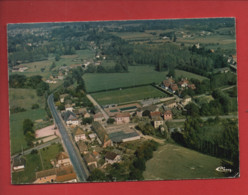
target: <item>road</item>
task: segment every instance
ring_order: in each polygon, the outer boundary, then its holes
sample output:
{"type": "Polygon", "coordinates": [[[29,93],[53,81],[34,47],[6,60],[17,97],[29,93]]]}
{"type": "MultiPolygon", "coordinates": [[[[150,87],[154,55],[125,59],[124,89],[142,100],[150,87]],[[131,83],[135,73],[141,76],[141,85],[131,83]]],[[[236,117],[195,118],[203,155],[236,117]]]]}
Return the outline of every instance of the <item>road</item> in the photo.
{"type": "Polygon", "coordinates": [[[69,155],[71,161],[78,178],[79,182],[84,182],[86,181],[88,176],[89,176],[89,173],[85,164],[82,159],[80,155],[77,151],[74,144],[72,142],[66,130],[66,128],[54,105],[53,94],[51,94],[48,98],[47,102],[53,117],[62,137],[63,142],[69,155]]]}
{"type": "Polygon", "coordinates": [[[109,116],[107,114],[101,107],[94,99],[91,95],[88,94],[86,95],[88,99],[92,102],[92,104],[98,108],[101,112],[106,120],[110,119],[109,118],[109,116]]]}
{"type": "MultiPolygon", "coordinates": [[[[60,142],[60,138],[57,138],[53,140],[47,142],[34,147],[26,150],[24,151],[23,151],[23,155],[25,155],[30,154],[32,150],[39,150],[43,148],[47,147],[54,143],[60,142]]],[[[18,152],[20,153],[11,156],[12,159],[16,157],[17,156],[22,153],[22,152],[18,152]]]]}

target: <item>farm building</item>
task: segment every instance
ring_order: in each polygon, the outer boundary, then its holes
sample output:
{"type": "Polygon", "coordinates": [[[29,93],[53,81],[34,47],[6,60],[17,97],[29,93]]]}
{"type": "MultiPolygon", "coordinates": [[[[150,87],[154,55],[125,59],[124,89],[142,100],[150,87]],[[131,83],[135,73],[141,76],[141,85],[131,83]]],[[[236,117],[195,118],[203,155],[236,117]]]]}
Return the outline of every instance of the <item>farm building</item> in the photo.
{"type": "Polygon", "coordinates": [[[71,165],[71,162],[69,157],[67,153],[63,152],[62,152],[60,153],[59,153],[56,159],[55,165],[56,167],[69,166],[71,165]]]}
{"type": "Polygon", "coordinates": [[[108,146],[112,146],[112,142],[103,126],[98,122],[93,122],[92,125],[93,132],[94,130],[95,132],[102,143],[102,144],[104,148],[108,146]]]}
{"type": "Polygon", "coordinates": [[[115,119],[117,124],[122,124],[131,122],[130,121],[130,117],[129,113],[125,112],[126,113],[120,113],[116,114],[115,119]]]}
{"type": "Polygon", "coordinates": [[[158,128],[160,126],[164,124],[164,122],[161,116],[157,116],[153,118],[154,128],[158,128]]]}
{"type": "Polygon", "coordinates": [[[166,120],[172,120],[172,114],[171,110],[166,110],[164,113],[163,118],[164,116],[164,120],[168,121],[166,120]]]}
{"type": "Polygon", "coordinates": [[[15,172],[19,171],[23,171],[25,168],[26,161],[22,156],[18,156],[14,158],[13,161],[13,171],[17,171],[15,172]]]}
{"type": "Polygon", "coordinates": [[[81,154],[86,154],[88,152],[88,148],[86,144],[82,141],[79,141],[77,144],[78,147],[81,154]]]}

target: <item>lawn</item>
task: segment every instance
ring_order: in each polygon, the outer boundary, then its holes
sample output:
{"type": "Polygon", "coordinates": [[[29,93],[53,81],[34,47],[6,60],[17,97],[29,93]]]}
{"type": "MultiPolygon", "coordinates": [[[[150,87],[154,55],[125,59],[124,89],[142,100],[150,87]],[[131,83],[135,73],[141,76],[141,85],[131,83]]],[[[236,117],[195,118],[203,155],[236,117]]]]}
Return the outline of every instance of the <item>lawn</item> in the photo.
{"type": "Polygon", "coordinates": [[[112,104],[118,104],[140,100],[150,98],[163,97],[167,97],[167,95],[154,87],[149,85],[146,86],[138,87],[112,91],[95,93],[91,94],[94,99],[101,105],[112,104]]]}
{"type": "Polygon", "coordinates": [[[40,108],[44,108],[45,104],[45,98],[40,96],[37,96],[36,91],[35,89],[30,89],[14,88],[10,88],[9,91],[9,96],[10,108],[14,106],[18,106],[27,109],[25,110],[30,110],[33,104],[39,104],[40,108]]]}
{"type": "MultiPolygon", "coordinates": [[[[86,89],[88,93],[92,92],[96,92],[102,90],[114,89],[124,87],[135,86],[145,84],[149,84],[155,82],[155,83],[159,83],[163,81],[168,73],[167,71],[161,72],[156,71],[154,70],[154,66],[150,66],[146,65],[148,66],[129,66],[129,72],[127,73],[88,73],[83,76],[86,85],[86,89]]],[[[181,70],[175,70],[176,77],[179,77],[196,78],[200,80],[207,79],[206,77],[203,77],[199,75],[181,70]]]]}
{"type": "Polygon", "coordinates": [[[50,160],[52,160],[56,159],[56,157],[59,153],[59,152],[63,151],[63,148],[61,144],[52,144],[51,146],[44,148],[40,150],[40,155],[43,163],[44,169],[48,169],[52,168],[52,165],[50,160]]]}
{"type": "Polygon", "coordinates": [[[224,177],[224,174],[220,173],[215,170],[218,166],[221,166],[221,159],[216,158],[206,155],[200,153],[180,146],[169,144],[159,147],[157,151],[153,153],[154,157],[146,162],[146,169],[143,175],[146,180],[153,180],[186,179],[209,178],[219,178],[224,177]]]}
{"type": "Polygon", "coordinates": [[[25,138],[23,132],[22,125],[23,127],[23,121],[26,119],[30,119],[33,121],[46,118],[47,114],[45,110],[43,109],[37,109],[35,110],[30,110],[23,112],[12,114],[10,116],[10,130],[11,148],[11,154],[14,154],[21,151],[23,146],[23,149],[27,149],[28,147],[26,144],[25,138]]]}
{"type": "Polygon", "coordinates": [[[42,167],[40,159],[39,154],[29,154],[25,156],[26,162],[25,168],[24,171],[18,172],[13,172],[12,175],[12,184],[25,184],[34,182],[36,178],[35,172],[43,170],[42,169],[42,167]]]}

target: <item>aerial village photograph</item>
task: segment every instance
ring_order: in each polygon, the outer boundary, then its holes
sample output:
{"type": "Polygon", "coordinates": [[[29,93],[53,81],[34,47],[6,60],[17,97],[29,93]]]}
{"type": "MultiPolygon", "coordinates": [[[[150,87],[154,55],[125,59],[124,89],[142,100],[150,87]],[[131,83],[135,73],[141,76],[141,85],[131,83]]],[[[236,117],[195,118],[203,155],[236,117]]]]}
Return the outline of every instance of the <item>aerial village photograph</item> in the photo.
{"type": "Polygon", "coordinates": [[[237,66],[235,18],[202,18],[198,19],[142,20],[114,21],[8,24],[8,57],[9,91],[11,167],[12,184],[31,184],[85,182],[112,182],[127,181],[232,178],[239,177],[239,150],[237,84],[237,66]]]}

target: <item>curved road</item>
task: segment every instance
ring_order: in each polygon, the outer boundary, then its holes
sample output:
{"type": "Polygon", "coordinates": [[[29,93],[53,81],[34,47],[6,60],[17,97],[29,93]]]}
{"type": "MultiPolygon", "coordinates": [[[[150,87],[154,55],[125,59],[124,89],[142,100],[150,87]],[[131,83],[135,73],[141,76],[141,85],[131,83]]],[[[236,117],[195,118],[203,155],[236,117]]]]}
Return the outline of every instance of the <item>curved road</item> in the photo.
{"type": "Polygon", "coordinates": [[[87,169],[86,166],[82,160],[81,156],[78,154],[67,132],[62,120],[58,114],[56,110],[54,105],[53,94],[52,94],[50,95],[49,96],[47,102],[53,117],[61,134],[63,142],[66,148],[73,166],[76,173],[79,181],[81,182],[85,182],[86,181],[89,174],[87,169]]]}

